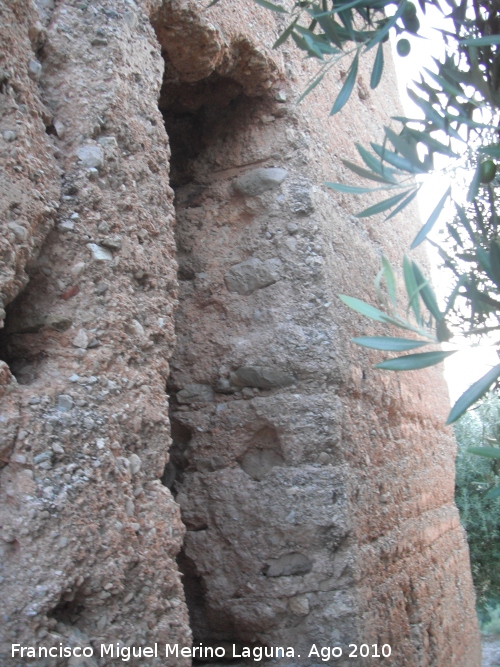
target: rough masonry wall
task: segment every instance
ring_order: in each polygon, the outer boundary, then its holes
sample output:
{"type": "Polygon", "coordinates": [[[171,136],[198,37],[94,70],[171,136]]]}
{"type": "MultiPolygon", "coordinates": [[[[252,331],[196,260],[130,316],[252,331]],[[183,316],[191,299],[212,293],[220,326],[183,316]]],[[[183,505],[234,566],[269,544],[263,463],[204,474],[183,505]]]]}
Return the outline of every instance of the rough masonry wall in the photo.
{"type": "MultiPolygon", "coordinates": [[[[177,292],[172,197],[168,184],[168,144],[157,102],[163,66],[156,38],[149,21],[150,2],[39,2],[39,15],[27,0],[0,2],[1,28],[0,149],[2,153],[2,288],[7,315],[2,336],[2,356],[18,379],[10,381],[10,372],[2,365],[0,509],[1,539],[1,664],[25,664],[25,660],[10,658],[10,642],[51,646],[121,641],[138,645],[156,641],[189,644],[190,634],[180,578],[174,561],[184,535],[177,506],[160,480],[166,461],[169,440],[168,409],[165,387],[174,339],[172,312],[177,292]],[[27,281],[24,271],[30,276],[27,288],[13,301],[27,281]]],[[[67,664],[67,660],[50,660],[50,664],[67,664]]],[[[108,663],[88,660],[86,666],[108,663]]],[[[185,658],[172,664],[189,664],[185,658]]]]}
{"type": "MultiPolygon", "coordinates": [[[[322,87],[299,108],[293,103],[313,71],[290,48],[281,64],[287,75],[258,97],[213,58],[212,71],[178,66],[169,54],[160,102],[172,148],[172,184],[176,192],[179,299],[176,321],[177,342],[170,380],[173,447],[165,479],[176,495],[187,530],[181,561],[195,641],[295,647],[302,657],[288,660],[288,664],[317,664],[317,657],[307,657],[311,644],[387,643],[394,647],[390,665],[479,665],[480,655],[466,543],[453,502],[454,443],[451,432],[443,427],[447,410],[447,392],[439,370],[423,371],[408,377],[384,375],[371,369],[378,357],[349,344],[350,336],[375,332],[340,304],[337,293],[373,298],[367,291],[379,267],[382,250],[397,264],[419,225],[415,211],[394,222],[363,223],[351,215],[363,205],[327,191],[321,182],[350,178],[339,158],[353,158],[353,139],[369,143],[399,104],[392,70],[377,95],[366,88],[369,72],[362,73],[353,99],[343,114],[328,120],[329,110],[342,78],[322,87]]],[[[222,3],[208,14],[205,37],[214,52],[223,34],[228,44],[253,39],[259,46],[272,44],[277,35],[273,17],[250,3],[222,3]]]]}
{"type": "Polygon", "coordinates": [[[476,667],[480,659],[467,548],[453,503],[453,439],[443,427],[447,401],[440,371],[422,371],[410,378],[377,374],[370,369],[377,356],[350,345],[349,337],[374,331],[339,304],[338,292],[364,297],[378,268],[381,249],[396,262],[414,234],[417,219],[369,225],[355,219],[352,200],[325,191],[321,182],[346,178],[340,157],[354,158],[352,140],[369,141],[394,110],[396,94],[391,74],[379,94],[369,93],[361,76],[355,98],[343,114],[328,121],[329,106],[341,83],[340,76],[298,108],[293,103],[313,70],[291,49],[270,53],[281,20],[248,0],[226,0],[203,14],[198,3],[121,0],[39,0],[37,9],[26,0],[0,2],[1,17],[0,116],[2,261],[1,286],[7,314],[1,335],[0,478],[2,665],[24,664],[8,656],[11,641],[50,644],[112,642],[189,644],[192,630],[196,641],[295,646],[303,655],[292,664],[317,664],[305,656],[310,643],[390,643],[394,650],[390,665],[476,667]],[[177,297],[176,258],[180,265],[177,340],[170,376],[168,360],[174,349],[174,310],[177,297]],[[169,432],[167,378],[172,410],[172,456],[168,465],[169,432]],[[167,133],[172,147],[171,177],[177,200],[169,186],[167,133]],[[175,560],[187,533],[179,560],[190,617],[175,560]]]}

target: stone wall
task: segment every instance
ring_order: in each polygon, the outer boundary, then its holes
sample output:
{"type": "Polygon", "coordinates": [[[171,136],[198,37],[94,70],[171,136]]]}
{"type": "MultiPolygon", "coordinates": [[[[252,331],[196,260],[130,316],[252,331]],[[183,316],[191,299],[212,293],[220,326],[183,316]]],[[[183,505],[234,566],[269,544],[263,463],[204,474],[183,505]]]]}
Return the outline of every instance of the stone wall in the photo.
{"type": "Polygon", "coordinates": [[[50,645],[122,641],[126,643],[190,642],[190,634],[181,583],[175,562],[184,534],[177,505],[161,481],[169,444],[168,406],[165,388],[174,336],[172,313],[177,293],[172,197],[168,184],[168,144],[157,102],[163,64],[145,2],[142,8],[126,2],[44,2],[39,17],[28,2],[1,2],[1,43],[13,46],[2,51],[1,134],[2,167],[2,235],[4,266],[1,285],[7,313],[2,341],[2,357],[18,380],[10,382],[6,366],[2,379],[2,468],[0,482],[2,649],[2,665],[26,664],[9,656],[11,642],[50,645]]]}
{"type": "Polygon", "coordinates": [[[290,47],[270,52],[282,20],[249,0],[224,0],[206,12],[197,3],[123,0],[0,2],[2,42],[10,47],[0,55],[0,121],[2,241],[1,288],[6,315],[0,341],[2,379],[0,477],[2,665],[25,664],[9,657],[10,643],[191,643],[242,645],[294,646],[300,657],[279,664],[318,665],[318,657],[307,657],[311,645],[391,644],[390,665],[476,667],[481,661],[467,548],[453,501],[454,438],[444,426],[448,396],[439,370],[416,371],[411,378],[372,371],[377,355],[351,345],[350,336],[376,331],[341,305],[339,291],[367,299],[382,251],[397,263],[419,224],[415,211],[388,222],[362,222],[352,215],[361,203],[326,190],[321,182],[347,178],[341,157],[354,158],[353,139],[366,143],[377,136],[398,103],[392,68],[377,93],[369,92],[362,72],[354,97],[341,115],[328,119],[329,108],[343,80],[339,72],[297,108],[295,101],[314,69],[290,47]]]}

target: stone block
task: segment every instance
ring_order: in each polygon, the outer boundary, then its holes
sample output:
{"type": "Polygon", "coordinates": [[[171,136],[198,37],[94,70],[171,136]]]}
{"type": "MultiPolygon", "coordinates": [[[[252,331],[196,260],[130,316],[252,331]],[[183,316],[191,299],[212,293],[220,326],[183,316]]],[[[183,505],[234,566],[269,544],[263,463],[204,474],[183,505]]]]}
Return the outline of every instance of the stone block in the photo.
{"type": "Polygon", "coordinates": [[[177,401],[182,404],[202,403],[213,402],[215,398],[214,393],[210,385],[194,383],[188,383],[182,390],[177,393],[177,401]]]}
{"type": "Polygon", "coordinates": [[[241,461],[240,464],[242,468],[250,477],[256,481],[260,481],[276,466],[281,466],[285,463],[283,457],[277,451],[262,449],[251,449],[246,452],[241,461]]]}
{"type": "Polygon", "coordinates": [[[265,576],[270,577],[293,576],[308,574],[312,569],[313,563],[308,557],[300,553],[289,553],[278,558],[269,560],[266,564],[265,576]]]}
{"type": "Polygon", "coordinates": [[[101,146],[91,145],[87,145],[79,148],[77,152],[77,155],[83,167],[99,169],[104,165],[104,153],[101,146]]]}
{"type": "Polygon", "coordinates": [[[249,295],[258,289],[264,288],[277,282],[280,277],[279,270],[281,266],[281,261],[276,258],[264,262],[256,258],[251,258],[231,267],[224,276],[225,283],[228,290],[243,295],[249,295]]]}
{"type": "Polygon", "coordinates": [[[273,189],[279,186],[288,175],[288,170],[281,168],[258,168],[245,173],[234,182],[234,190],[240,194],[248,196],[256,196],[273,189]]]}
{"type": "Polygon", "coordinates": [[[267,367],[257,366],[247,366],[239,368],[236,372],[231,374],[231,383],[236,386],[243,387],[252,387],[262,389],[270,389],[289,386],[294,384],[295,380],[292,376],[276,369],[267,367]]]}

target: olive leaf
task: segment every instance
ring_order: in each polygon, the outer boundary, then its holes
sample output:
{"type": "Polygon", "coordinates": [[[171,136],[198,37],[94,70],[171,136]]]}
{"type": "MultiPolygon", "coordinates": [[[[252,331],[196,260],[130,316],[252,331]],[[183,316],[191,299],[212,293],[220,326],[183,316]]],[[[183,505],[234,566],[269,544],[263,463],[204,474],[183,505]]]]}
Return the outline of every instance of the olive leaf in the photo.
{"type": "Polygon", "coordinates": [[[439,351],[420,353],[408,355],[385,361],[375,365],[375,368],[396,371],[401,371],[418,370],[435,365],[443,361],[443,360],[456,352],[456,350],[451,351],[439,351]]]}
{"type": "Polygon", "coordinates": [[[329,116],[333,116],[341,110],[347,102],[352,92],[356,80],[359,62],[359,50],[358,50],[352,62],[347,76],[343,86],[334,104],[329,116]]]}

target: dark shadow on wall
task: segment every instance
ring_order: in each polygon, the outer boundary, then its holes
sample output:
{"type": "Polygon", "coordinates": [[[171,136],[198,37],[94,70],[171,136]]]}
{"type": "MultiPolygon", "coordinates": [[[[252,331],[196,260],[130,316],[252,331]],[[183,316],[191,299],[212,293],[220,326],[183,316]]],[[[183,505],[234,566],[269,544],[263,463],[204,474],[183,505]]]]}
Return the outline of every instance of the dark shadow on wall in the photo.
{"type": "Polygon", "coordinates": [[[178,484],[181,484],[183,480],[183,474],[187,466],[186,451],[192,439],[192,432],[187,426],[171,415],[170,420],[172,441],[169,453],[169,461],[165,467],[163,475],[161,480],[164,486],[170,489],[175,497],[178,491],[178,484]]]}
{"type": "Polygon", "coordinates": [[[41,294],[44,294],[46,279],[44,275],[40,275],[40,271],[36,271],[25,289],[7,306],[4,326],[0,331],[0,359],[8,364],[11,371],[19,384],[29,385],[36,380],[46,355],[44,350],[46,336],[54,336],[66,331],[71,325],[71,320],[65,317],[54,314],[49,314],[41,302],[41,294]]]}
{"type": "MultiPolygon", "coordinates": [[[[262,99],[245,97],[240,85],[231,79],[214,74],[196,83],[183,82],[166,58],[164,79],[159,102],[159,108],[163,116],[171,150],[170,173],[170,184],[175,193],[175,206],[177,214],[175,233],[177,247],[178,277],[181,284],[178,312],[182,311],[183,283],[186,287],[204,269],[191,254],[189,239],[185,238],[187,231],[183,229],[183,210],[191,208],[203,208],[209,179],[217,179],[217,171],[225,172],[221,165],[227,164],[225,153],[228,139],[254,121],[255,115],[263,103],[262,99]]],[[[231,619],[224,611],[207,613],[206,594],[203,578],[199,573],[195,562],[182,550],[178,557],[178,565],[183,577],[183,584],[189,613],[194,645],[213,646],[226,645],[226,660],[232,660],[232,643],[238,644],[238,629],[234,627],[231,619]]],[[[188,407],[179,403],[176,396],[180,388],[172,375],[167,384],[170,401],[170,412],[172,443],[168,462],[161,481],[177,496],[185,472],[190,470],[190,452],[192,433],[179,417],[188,407]]],[[[187,531],[208,530],[206,525],[193,525],[184,517],[187,531]]],[[[206,662],[201,656],[197,664],[206,662]]]]}

